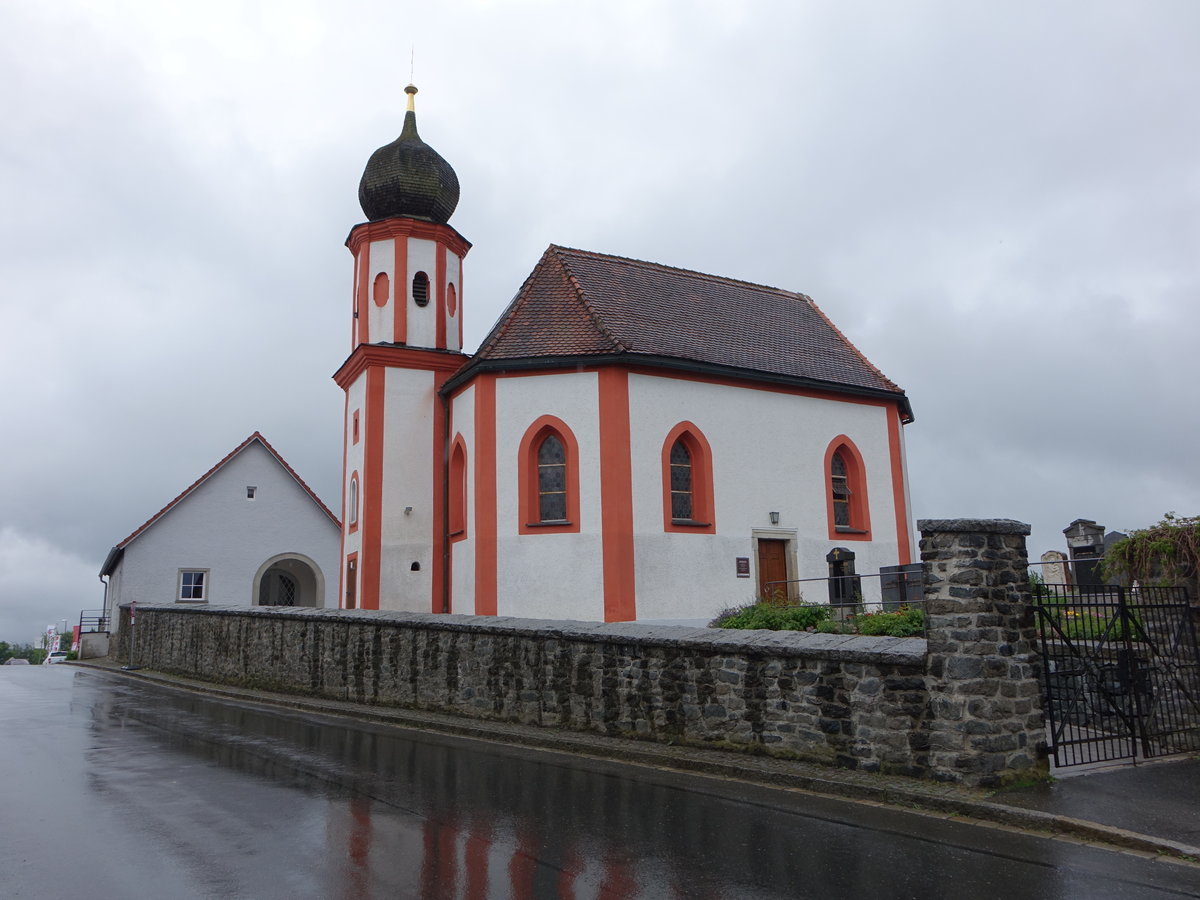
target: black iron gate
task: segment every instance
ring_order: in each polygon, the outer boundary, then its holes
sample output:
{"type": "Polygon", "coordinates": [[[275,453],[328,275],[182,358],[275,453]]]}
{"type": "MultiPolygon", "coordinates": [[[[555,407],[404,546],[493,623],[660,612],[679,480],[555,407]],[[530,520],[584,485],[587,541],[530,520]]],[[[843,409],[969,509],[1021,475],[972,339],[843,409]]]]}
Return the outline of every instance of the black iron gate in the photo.
{"type": "Polygon", "coordinates": [[[1043,660],[1045,706],[1052,750],[1056,766],[1152,757],[1200,749],[1200,651],[1197,644],[1194,613],[1184,588],[1150,587],[1131,590],[1113,586],[1086,586],[1038,585],[1036,598],[1043,660]]]}

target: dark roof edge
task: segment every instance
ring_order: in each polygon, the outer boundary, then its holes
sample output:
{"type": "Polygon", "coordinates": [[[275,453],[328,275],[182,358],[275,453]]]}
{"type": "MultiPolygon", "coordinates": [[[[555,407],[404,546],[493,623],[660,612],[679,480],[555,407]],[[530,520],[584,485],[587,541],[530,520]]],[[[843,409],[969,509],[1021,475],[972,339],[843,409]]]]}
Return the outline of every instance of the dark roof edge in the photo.
{"type": "Polygon", "coordinates": [[[121,546],[113,546],[103,562],[99,575],[102,577],[107,576],[111,576],[124,554],[124,548],[121,546]]]}
{"type": "Polygon", "coordinates": [[[896,392],[768,372],[732,366],[726,366],[658,355],[638,355],[626,353],[542,356],[507,359],[482,359],[478,357],[445,382],[439,392],[443,396],[448,396],[476,375],[487,372],[518,372],[542,369],[613,365],[639,366],[743,380],[753,382],[799,387],[895,402],[899,405],[902,418],[906,423],[915,420],[909,400],[902,391],[896,392]]]}

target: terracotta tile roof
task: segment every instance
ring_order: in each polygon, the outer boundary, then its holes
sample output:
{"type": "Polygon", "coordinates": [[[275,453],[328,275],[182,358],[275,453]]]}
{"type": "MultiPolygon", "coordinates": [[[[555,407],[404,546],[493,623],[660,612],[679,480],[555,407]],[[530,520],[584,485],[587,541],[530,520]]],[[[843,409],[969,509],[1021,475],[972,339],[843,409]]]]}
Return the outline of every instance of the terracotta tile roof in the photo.
{"type": "Polygon", "coordinates": [[[112,548],[101,570],[101,576],[111,574],[112,569],[119,557],[118,551],[122,551],[135,539],[147,530],[197,489],[214,474],[255,441],[259,442],[294,479],[320,509],[340,530],[341,526],[340,520],[336,516],[262,435],[256,431],[235,448],[148,520],[112,548]]]}
{"type": "Polygon", "coordinates": [[[904,393],[864,357],[805,294],[641,261],[551,245],[475,356],[475,360],[511,360],[553,356],[620,355],[669,358],[872,391],[904,393]]]}

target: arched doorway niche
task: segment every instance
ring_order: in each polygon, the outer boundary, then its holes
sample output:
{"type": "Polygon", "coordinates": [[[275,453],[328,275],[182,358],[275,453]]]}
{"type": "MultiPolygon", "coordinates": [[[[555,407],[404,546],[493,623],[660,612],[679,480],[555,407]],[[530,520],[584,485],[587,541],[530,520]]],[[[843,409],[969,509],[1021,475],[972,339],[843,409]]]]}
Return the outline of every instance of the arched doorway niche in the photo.
{"type": "Polygon", "coordinates": [[[324,605],[325,588],[324,577],[316,563],[308,557],[297,553],[284,553],[270,558],[259,567],[252,585],[251,604],[259,606],[291,606],[320,607],[324,605]]]}

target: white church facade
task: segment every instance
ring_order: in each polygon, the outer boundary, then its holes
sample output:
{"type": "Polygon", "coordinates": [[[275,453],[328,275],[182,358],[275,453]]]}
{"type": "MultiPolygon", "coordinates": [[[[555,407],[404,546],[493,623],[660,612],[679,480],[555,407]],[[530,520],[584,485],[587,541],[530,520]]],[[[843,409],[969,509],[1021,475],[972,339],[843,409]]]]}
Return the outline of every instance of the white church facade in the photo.
{"type": "MultiPolygon", "coordinates": [[[[345,392],[343,494],[339,603],[341,607],[616,621],[697,619],[774,592],[825,601],[826,585],[802,580],[844,573],[849,559],[861,574],[913,561],[903,428],[913,418],[908,399],[802,294],[605,254],[550,246],[475,355],[463,353],[464,260],[471,246],[448,222],[459,197],[455,172],[417,135],[412,87],[401,137],[372,154],[359,188],[366,222],[353,228],[346,243],[354,259],[350,354],[334,376],[345,392]]],[[[868,578],[863,593],[879,595],[868,578]]]]}

